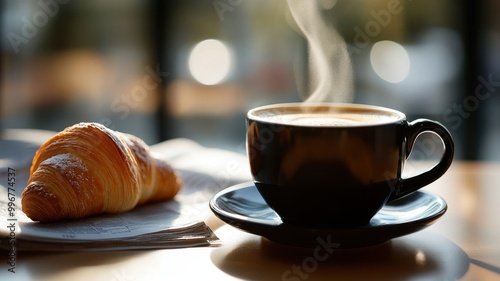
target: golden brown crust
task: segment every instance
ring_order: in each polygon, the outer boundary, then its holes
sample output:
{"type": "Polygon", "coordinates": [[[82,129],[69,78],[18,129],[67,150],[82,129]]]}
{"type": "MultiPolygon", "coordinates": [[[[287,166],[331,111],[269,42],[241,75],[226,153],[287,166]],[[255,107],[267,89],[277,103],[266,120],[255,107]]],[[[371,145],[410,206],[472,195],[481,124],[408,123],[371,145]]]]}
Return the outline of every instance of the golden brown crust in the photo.
{"type": "Polygon", "coordinates": [[[147,202],[165,200],[173,198],[180,188],[180,180],[173,170],[167,164],[160,161],[150,155],[148,146],[137,137],[113,131],[99,124],[93,123],[81,123],[67,128],[53,137],[40,147],[35,155],[30,171],[30,178],[22,196],[22,211],[33,220],[44,222],[79,218],[102,213],[117,213],[130,210],[139,204],[143,204],[147,202]],[[165,164],[170,168],[167,172],[164,168],[165,164]]]}
{"type": "Polygon", "coordinates": [[[167,200],[173,198],[177,194],[180,189],[182,185],[181,179],[178,177],[172,167],[166,162],[152,155],[153,160],[154,158],[156,169],[156,175],[154,179],[154,185],[155,187],[148,201],[162,201],[167,200]],[[168,186],[170,188],[164,188],[168,186]]]}

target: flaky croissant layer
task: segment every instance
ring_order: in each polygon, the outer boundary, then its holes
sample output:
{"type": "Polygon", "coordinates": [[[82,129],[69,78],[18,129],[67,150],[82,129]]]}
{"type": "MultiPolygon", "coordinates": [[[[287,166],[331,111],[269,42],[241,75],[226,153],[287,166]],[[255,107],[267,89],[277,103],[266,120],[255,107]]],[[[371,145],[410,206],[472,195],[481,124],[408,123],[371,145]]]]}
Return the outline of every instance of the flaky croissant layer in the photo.
{"type": "Polygon", "coordinates": [[[34,221],[47,222],[81,218],[102,213],[118,213],[127,211],[138,205],[149,202],[169,200],[174,197],[182,186],[181,180],[169,164],[155,156],[141,139],[131,135],[111,130],[98,123],[80,123],[67,128],[50,139],[39,148],[34,157],[30,171],[30,178],[27,186],[23,192],[21,202],[23,212],[34,221]]]}

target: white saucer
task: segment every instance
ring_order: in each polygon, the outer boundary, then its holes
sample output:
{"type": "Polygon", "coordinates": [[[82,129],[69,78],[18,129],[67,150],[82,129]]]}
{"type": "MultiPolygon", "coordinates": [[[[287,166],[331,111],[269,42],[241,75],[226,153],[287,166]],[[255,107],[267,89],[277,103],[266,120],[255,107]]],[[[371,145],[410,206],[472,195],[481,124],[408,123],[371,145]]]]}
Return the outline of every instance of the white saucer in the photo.
{"type": "Polygon", "coordinates": [[[225,222],[247,232],[262,236],[272,241],[283,244],[306,247],[313,247],[321,243],[335,243],[340,248],[348,248],[368,246],[377,244],[424,229],[433,223],[447,211],[447,204],[441,197],[420,191],[415,192],[405,197],[388,203],[373,217],[368,225],[344,228],[308,228],[285,223],[279,217],[265,202],[252,182],[247,182],[222,190],[212,198],[209,205],[214,214],[225,222]]]}

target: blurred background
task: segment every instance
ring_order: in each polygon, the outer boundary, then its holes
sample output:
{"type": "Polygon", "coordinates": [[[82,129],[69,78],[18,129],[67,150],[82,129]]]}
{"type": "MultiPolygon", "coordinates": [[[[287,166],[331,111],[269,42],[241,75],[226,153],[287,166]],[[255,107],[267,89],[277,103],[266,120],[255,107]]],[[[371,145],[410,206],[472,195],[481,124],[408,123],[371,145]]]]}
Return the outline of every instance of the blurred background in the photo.
{"type": "MultiPolygon", "coordinates": [[[[223,148],[244,153],[245,132],[244,117],[247,110],[253,107],[271,103],[301,101],[310,90],[308,44],[294,22],[286,1],[242,0],[194,0],[190,1],[130,0],[88,1],[56,0],[22,1],[2,0],[0,6],[2,30],[0,96],[0,129],[15,128],[29,128],[59,131],[72,124],[83,121],[99,122],[111,128],[137,135],[150,144],[178,137],[190,138],[206,146],[223,148]]],[[[319,18],[323,18],[339,32],[346,41],[353,65],[355,90],[354,102],[385,106],[404,111],[410,120],[421,117],[434,119],[448,127],[456,142],[456,158],[471,160],[500,160],[500,17],[500,4],[495,0],[462,1],[440,0],[372,0],[368,1],[318,0],[320,7],[319,18]]],[[[421,159],[432,158],[439,150],[440,144],[437,138],[428,135],[417,143],[414,157],[421,159]]]]}

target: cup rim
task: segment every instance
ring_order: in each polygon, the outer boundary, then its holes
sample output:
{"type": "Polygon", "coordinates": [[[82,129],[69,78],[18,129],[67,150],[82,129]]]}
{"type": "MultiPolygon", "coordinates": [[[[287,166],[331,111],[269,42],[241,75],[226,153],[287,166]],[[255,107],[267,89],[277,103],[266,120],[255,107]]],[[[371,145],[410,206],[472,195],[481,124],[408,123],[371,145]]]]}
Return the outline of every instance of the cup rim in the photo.
{"type": "Polygon", "coordinates": [[[248,111],[246,115],[247,119],[264,123],[275,124],[296,127],[368,127],[400,123],[406,120],[406,115],[398,110],[380,106],[364,104],[347,103],[317,102],[314,103],[310,102],[305,103],[295,102],[290,103],[281,103],[265,105],[253,108],[248,111]],[[337,125],[333,126],[323,125],[309,125],[293,124],[282,122],[269,121],[264,117],[258,115],[257,112],[265,110],[284,108],[285,107],[298,108],[305,109],[310,108],[327,107],[331,109],[344,110],[354,110],[360,112],[364,110],[380,112],[395,116],[394,119],[372,123],[363,123],[351,125],[337,125]]]}

